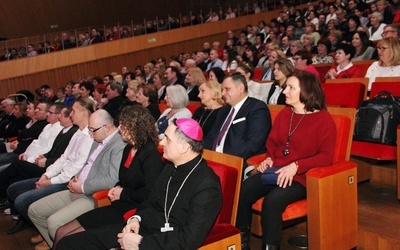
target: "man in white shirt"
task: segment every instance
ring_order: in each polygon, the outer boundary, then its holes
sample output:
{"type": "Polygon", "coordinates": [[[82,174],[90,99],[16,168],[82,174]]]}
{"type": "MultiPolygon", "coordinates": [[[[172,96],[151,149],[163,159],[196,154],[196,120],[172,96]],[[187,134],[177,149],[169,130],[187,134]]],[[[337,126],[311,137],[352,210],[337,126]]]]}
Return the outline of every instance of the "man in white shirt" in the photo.
{"type": "MultiPolygon", "coordinates": [[[[90,116],[88,130],[95,141],[92,145],[89,156],[84,164],[83,168],[77,172],[73,173],[68,185],[69,190],[61,191],[45,197],[31,204],[28,211],[28,215],[46,241],[42,243],[45,247],[46,242],[51,246],[55,237],[57,229],[80,215],[90,210],[94,209],[94,202],[91,195],[97,191],[112,188],[118,180],[118,172],[123,150],[126,144],[122,140],[117,128],[114,125],[113,119],[107,111],[103,110],[98,110],[90,116]]],[[[88,144],[84,145],[89,149],[88,144]]]]}
{"type": "MultiPolygon", "coordinates": [[[[58,120],[58,115],[62,109],[63,105],[61,104],[55,104],[51,105],[48,111],[47,120],[49,123],[43,130],[38,139],[33,141],[24,153],[19,156],[19,159],[27,161],[33,163],[38,156],[47,153],[51,148],[55,139],[63,127],[60,124],[58,120]],[[50,148],[48,147],[50,144],[50,148]]],[[[6,192],[9,185],[17,181],[29,178],[36,177],[34,176],[28,176],[31,174],[26,172],[26,176],[22,176],[12,165],[10,165],[0,173],[0,207],[4,207],[7,206],[6,192]]],[[[45,103],[43,107],[45,109],[45,103]]]]}
{"type": "MultiPolygon", "coordinates": [[[[38,139],[34,140],[29,146],[24,153],[19,156],[19,159],[27,161],[33,163],[38,156],[48,152],[52,147],[53,143],[55,139],[59,133],[63,128],[58,119],[58,115],[61,111],[64,106],[60,103],[55,103],[50,106],[47,112],[47,120],[49,124],[44,128],[38,139]]],[[[38,108],[43,108],[39,106],[40,105],[39,103],[38,108]]]]}

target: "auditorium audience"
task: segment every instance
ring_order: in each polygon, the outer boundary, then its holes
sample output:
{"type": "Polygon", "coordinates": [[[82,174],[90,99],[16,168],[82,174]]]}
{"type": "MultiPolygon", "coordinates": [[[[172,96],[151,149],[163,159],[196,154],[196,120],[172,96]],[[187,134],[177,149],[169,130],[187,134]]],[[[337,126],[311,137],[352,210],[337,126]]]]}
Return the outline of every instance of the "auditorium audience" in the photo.
{"type": "Polygon", "coordinates": [[[15,118],[9,123],[7,125],[4,130],[0,130],[0,137],[2,141],[6,141],[10,138],[13,137],[18,136],[19,133],[25,126],[29,121],[27,117],[26,116],[26,112],[27,104],[24,102],[19,102],[15,104],[14,103],[13,109],[13,113],[12,113],[15,118]]]}
{"type": "MultiPolygon", "coordinates": [[[[10,214],[18,218],[18,219],[14,226],[6,231],[11,234],[24,230],[28,223],[29,219],[27,213],[30,204],[41,196],[45,196],[48,195],[50,190],[55,190],[51,187],[44,188],[44,185],[40,188],[36,188],[36,183],[40,177],[36,177],[12,183],[7,190],[7,195],[10,202],[10,214]]],[[[58,117],[60,124],[63,128],[54,141],[50,150],[44,154],[37,157],[34,163],[23,161],[15,161],[11,164],[19,168],[30,172],[35,170],[39,171],[48,167],[58,160],[64,152],[68,145],[70,140],[77,130],[77,127],[73,127],[72,121],[70,115],[71,107],[65,106],[61,111],[58,117]]],[[[59,185],[60,190],[66,189],[66,185],[59,185]]]]}
{"type": "Polygon", "coordinates": [[[124,141],[128,143],[124,150],[119,170],[119,179],[115,186],[108,191],[108,195],[111,200],[111,205],[96,209],[85,213],[58,229],[54,245],[65,236],[80,232],[96,229],[100,227],[107,226],[118,223],[124,223],[123,215],[128,211],[136,207],[147,199],[162,169],[163,164],[159,153],[157,149],[158,141],[157,131],[153,125],[154,121],[148,112],[144,108],[137,106],[133,107],[125,107],[121,112],[119,130],[124,141]],[[100,221],[96,218],[102,218],[100,221]]]}

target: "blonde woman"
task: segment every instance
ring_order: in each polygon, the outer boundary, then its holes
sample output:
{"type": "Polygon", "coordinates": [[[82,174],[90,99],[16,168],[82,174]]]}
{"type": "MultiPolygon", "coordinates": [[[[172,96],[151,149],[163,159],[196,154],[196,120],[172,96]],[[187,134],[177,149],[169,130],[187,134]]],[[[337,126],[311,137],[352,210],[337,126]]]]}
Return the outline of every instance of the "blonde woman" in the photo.
{"type": "Polygon", "coordinates": [[[194,113],[192,118],[198,121],[203,130],[203,135],[206,136],[213,126],[217,116],[219,109],[225,104],[222,98],[221,89],[221,85],[215,80],[208,80],[208,81],[201,83],[199,87],[199,93],[198,97],[199,97],[203,106],[199,107],[194,113]]]}
{"type": "Polygon", "coordinates": [[[200,68],[196,67],[194,68],[189,68],[187,72],[186,78],[187,88],[187,92],[189,100],[190,101],[200,101],[200,100],[199,96],[198,98],[199,92],[198,86],[202,83],[206,81],[206,79],[203,73],[200,68]]]}
{"type": "Polygon", "coordinates": [[[154,73],[154,65],[151,63],[146,63],[144,66],[144,73],[146,85],[148,83],[153,83],[153,81],[152,77],[154,73]]]}
{"type": "Polygon", "coordinates": [[[371,90],[372,83],[374,82],[376,77],[381,76],[400,76],[400,44],[398,38],[385,38],[378,42],[377,46],[379,61],[372,63],[370,67],[369,67],[365,76],[367,78],[369,78],[368,90],[371,90]]]}

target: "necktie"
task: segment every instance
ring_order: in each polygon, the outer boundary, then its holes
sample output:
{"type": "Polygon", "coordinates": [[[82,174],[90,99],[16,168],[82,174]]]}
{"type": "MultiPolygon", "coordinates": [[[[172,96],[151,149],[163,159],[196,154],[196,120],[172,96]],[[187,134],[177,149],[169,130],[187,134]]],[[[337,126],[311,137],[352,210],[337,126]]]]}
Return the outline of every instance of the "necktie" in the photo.
{"type": "Polygon", "coordinates": [[[215,141],[214,140],[213,150],[215,150],[217,146],[219,146],[223,137],[227,131],[228,128],[232,120],[234,112],[234,108],[232,107],[227,119],[226,120],[215,141]]]}

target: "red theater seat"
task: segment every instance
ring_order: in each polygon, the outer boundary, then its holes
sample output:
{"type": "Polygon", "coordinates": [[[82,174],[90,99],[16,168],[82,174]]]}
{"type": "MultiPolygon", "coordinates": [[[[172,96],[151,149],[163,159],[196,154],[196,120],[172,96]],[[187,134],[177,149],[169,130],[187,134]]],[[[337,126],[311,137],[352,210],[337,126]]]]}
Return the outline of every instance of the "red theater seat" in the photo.
{"type": "MultiPolygon", "coordinates": [[[[308,243],[309,249],[330,249],[333,245],[337,249],[350,249],[357,246],[357,187],[356,177],[357,173],[356,164],[349,161],[350,151],[354,125],[355,109],[330,107],[328,110],[332,115],[337,128],[337,135],[334,159],[335,163],[330,166],[323,166],[312,169],[307,173],[307,199],[301,200],[293,203],[288,206],[282,215],[282,220],[287,221],[307,216],[308,224],[308,243]]],[[[261,206],[263,201],[263,197],[253,205],[252,233],[261,237],[262,233],[260,224],[261,218],[261,206]]]]}
{"type": "MultiPolygon", "coordinates": [[[[203,245],[200,249],[204,250],[213,249],[228,249],[228,246],[234,246],[238,249],[240,249],[240,231],[235,226],[240,187],[242,179],[243,163],[243,158],[208,150],[204,150],[203,156],[207,161],[208,164],[220,178],[223,197],[223,201],[222,208],[213,227],[209,233],[203,245]]],[[[97,205],[102,206],[110,204],[107,196],[108,190],[104,190],[96,193],[93,196],[97,205]]],[[[132,216],[137,210],[133,209],[125,213],[124,218],[126,220],[132,216]]]]}

